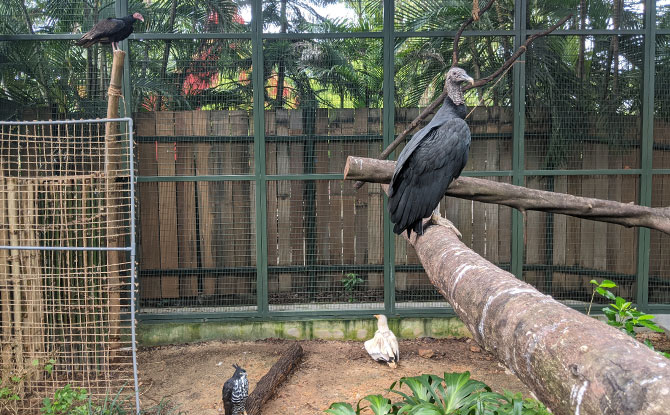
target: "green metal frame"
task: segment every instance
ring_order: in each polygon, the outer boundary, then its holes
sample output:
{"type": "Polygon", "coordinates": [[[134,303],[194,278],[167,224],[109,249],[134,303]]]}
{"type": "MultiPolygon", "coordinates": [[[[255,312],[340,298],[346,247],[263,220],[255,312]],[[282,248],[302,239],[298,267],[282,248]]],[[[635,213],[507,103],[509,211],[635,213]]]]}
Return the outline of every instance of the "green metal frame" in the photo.
{"type": "MultiPolygon", "coordinates": [[[[253,140],[255,158],[254,171],[247,175],[195,176],[167,177],[163,176],[139,177],[139,182],[158,182],[243,180],[255,182],[256,222],[257,306],[255,311],[222,313],[192,313],[140,314],[141,319],[148,322],[181,321],[211,321],[227,319],[290,320],[317,318],[347,318],[369,316],[372,311],[270,311],[268,301],[267,219],[264,212],[267,202],[267,182],[274,180],[330,180],[342,178],[342,174],[320,174],[270,175],[266,173],[265,154],[267,142],[300,140],[300,137],[265,137],[264,120],[263,72],[254,69],[252,76],[253,96],[254,137],[182,137],[183,141],[203,139],[210,140],[253,140]]],[[[640,195],[639,204],[651,206],[652,178],[654,174],[670,174],[670,169],[653,169],[652,158],[654,147],[653,133],[654,99],[655,47],[656,35],[670,35],[670,29],[657,29],[654,13],[646,13],[644,30],[557,30],[548,36],[581,35],[640,35],[645,38],[642,98],[641,160],[639,169],[583,170],[531,170],[525,168],[524,155],[525,125],[525,65],[521,63],[513,66],[513,133],[513,157],[511,170],[464,172],[463,176],[492,177],[511,177],[512,184],[524,186],[527,176],[590,175],[635,175],[639,177],[640,195]]],[[[383,0],[384,25],[382,32],[344,33],[307,33],[293,34],[263,33],[262,0],[251,0],[252,10],[251,31],[239,33],[202,33],[196,34],[138,33],[131,35],[130,40],[169,39],[246,39],[252,42],[252,68],[263,68],[263,42],[267,39],[318,39],[361,38],[381,39],[383,43],[383,131],[381,136],[370,136],[369,139],[381,139],[385,147],[394,139],[394,45],[397,38],[454,36],[457,31],[396,32],[394,28],[395,0],[383,0]]],[[[384,265],[374,266],[383,268],[385,293],[382,311],[391,316],[442,316],[453,313],[445,308],[401,309],[396,307],[395,296],[394,236],[384,201],[384,265]]],[[[637,271],[637,305],[643,310],[654,312],[670,312],[670,304],[648,304],[650,239],[650,229],[640,228],[638,234],[637,271]]],[[[528,36],[541,31],[527,29],[527,1],[515,0],[514,30],[465,31],[463,36],[511,36],[516,47],[520,46],[528,36]]],[[[512,216],[511,243],[511,263],[506,265],[510,272],[519,278],[523,278],[524,264],[524,217],[514,209],[512,216]]],[[[70,40],[79,38],[78,34],[22,34],[18,35],[0,35],[0,41],[13,40],[70,40]]],[[[129,60],[125,60],[123,90],[125,96],[130,96],[131,87],[129,60]]],[[[116,0],[115,9],[118,16],[128,14],[128,0],[116,0]]],[[[644,0],[645,11],[656,10],[656,0],[644,0]]],[[[132,102],[125,101],[125,116],[130,114],[132,102]]],[[[138,137],[138,140],[160,140],[160,137],[138,137]]],[[[123,41],[120,48],[128,52],[128,41],[123,41]]],[[[326,138],[310,135],[310,139],[326,138]]],[[[169,137],[169,141],[174,142],[176,137],[169,137]]],[[[361,265],[352,265],[357,270],[361,265]]]]}

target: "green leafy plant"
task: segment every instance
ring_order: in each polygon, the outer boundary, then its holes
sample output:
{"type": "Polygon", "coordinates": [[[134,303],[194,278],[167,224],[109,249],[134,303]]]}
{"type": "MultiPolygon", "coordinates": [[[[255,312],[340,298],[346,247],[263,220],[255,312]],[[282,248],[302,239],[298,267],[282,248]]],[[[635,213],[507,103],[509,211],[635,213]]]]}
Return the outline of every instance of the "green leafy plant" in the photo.
{"type": "MultiPolygon", "coordinates": [[[[618,285],[612,281],[606,279],[599,283],[595,280],[589,281],[594,286],[592,295],[586,315],[590,315],[592,304],[596,293],[614,302],[601,310],[607,319],[607,324],[620,330],[635,338],[636,336],[635,327],[646,327],[656,332],[661,332],[665,331],[657,325],[653,320],[654,316],[638,310],[632,303],[619,296],[617,296],[606,288],[614,288],[618,285]]],[[[645,340],[645,344],[653,350],[655,349],[649,340],[645,340]]],[[[670,358],[670,354],[663,352],[659,352],[666,357],[670,358]]]]}
{"type": "Polygon", "coordinates": [[[49,398],[44,398],[41,412],[46,415],[87,415],[89,414],[87,402],[88,402],[88,394],[85,388],[74,389],[68,384],[62,388],[55,391],[53,399],[49,398]]]}
{"type": "Polygon", "coordinates": [[[5,413],[14,414],[18,413],[17,404],[21,399],[20,390],[26,385],[23,385],[25,379],[30,377],[34,373],[44,370],[50,375],[56,362],[54,359],[49,359],[43,367],[40,367],[40,359],[32,359],[29,366],[27,366],[22,373],[10,376],[6,379],[0,379],[0,413],[4,414],[5,413]]]}
{"type": "Polygon", "coordinates": [[[355,300],[353,296],[353,292],[357,289],[357,287],[363,283],[363,279],[359,277],[357,273],[349,273],[340,281],[343,283],[345,290],[349,293],[349,297],[348,302],[354,302],[355,300]]]}
{"type": "Polygon", "coordinates": [[[391,385],[389,391],[399,395],[404,400],[394,403],[380,395],[369,395],[360,400],[357,404],[356,411],[350,404],[342,402],[334,403],[324,412],[335,415],[360,415],[367,407],[376,415],[499,415],[549,415],[550,413],[542,403],[533,399],[524,399],[520,393],[515,394],[506,391],[503,395],[494,392],[484,383],[470,378],[470,372],[462,373],[445,373],[443,377],[426,374],[414,377],[404,377],[391,385]],[[404,386],[408,388],[409,392],[399,390],[404,386]],[[370,406],[365,406],[365,400],[370,406]]]}

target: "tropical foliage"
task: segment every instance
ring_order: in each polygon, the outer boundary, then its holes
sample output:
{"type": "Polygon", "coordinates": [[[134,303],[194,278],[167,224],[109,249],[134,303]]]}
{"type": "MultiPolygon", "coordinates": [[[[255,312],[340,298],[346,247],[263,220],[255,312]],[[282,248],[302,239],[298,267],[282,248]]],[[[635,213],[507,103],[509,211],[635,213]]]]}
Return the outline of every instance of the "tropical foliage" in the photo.
{"type": "Polygon", "coordinates": [[[484,383],[470,378],[470,372],[461,373],[445,373],[443,377],[426,374],[414,377],[404,377],[391,385],[389,391],[400,396],[403,400],[391,403],[391,400],[380,395],[369,395],[360,400],[356,406],[356,411],[350,404],[342,402],[334,403],[325,412],[334,415],[357,415],[363,413],[367,407],[375,415],[425,414],[440,415],[544,415],[551,414],[539,401],[532,399],[525,399],[519,394],[508,392],[501,394],[495,393],[484,383]]]}
{"type": "MultiPolygon", "coordinates": [[[[366,37],[274,38],[263,41],[264,68],[252,68],[252,41],[247,38],[190,38],[129,41],[133,110],[190,109],[250,109],[253,101],[252,71],[262,69],[265,105],[270,108],[382,107],[383,55],[382,39],[366,37]]],[[[529,123],[549,123],[547,156],[544,167],[557,167],[566,163],[566,150],[575,136],[587,134],[599,126],[610,125],[607,141],[621,143],[625,132],[617,117],[641,113],[643,54],[643,37],[634,35],[554,36],[536,41],[525,57],[526,108],[529,123]]],[[[102,116],[111,58],[109,47],[75,48],[71,40],[30,41],[0,41],[0,118],[19,117],[23,107],[40,108],[52,117],[102,116]]],[[[448,36],[421,36],[426,31],[455,30],[472,12],[471,0],[396,0],[394,28],[399,33],[411,32],[417,35],[395,37],[395,106],[425,106],[441,93],[445,70],[450,66],[454,40],[448,36]]],[[[381,32],[383,25],[382,0],[269,0],[263,2],[263,30],[280,34],[381,32]],[[340,10],[339,17],[325,17],[334,6],[340,10]]],[[[250,33],[250,4],[248,0],[130,0],[129,9],[143,13],[148,19],[136,25],[136,32],[161,33],[250,33]]],[[[4,34],[81,33],[99,19],[115,14],[114,0],[72,2],[68,0],[14,0],[0,4],[0,32],[4,34]]],[[[527,5],[527,26],[544,29],[572,10],[578,13],[565,25],[565,29],[642,29],[643,14],[639,6],[622,2],[570,0],[561,2],[546,0],[527,5]]],[[[463,37],[460,43],[459,64],[477,79],[492,73],[515,51],[512,32],[463,37]]],[[[659,36],[656,44],[658,60],[656,105],[659,115],[670,113],[669,79],[670,65],[666,65],[670,37],[659,36]]],[[[499,82],[469,93],[469,105],[511,106],[512,77],[510,71],[499,82]]],[[[468,30],[512,30],[514,26],[514,0],[500,0],[468,30]]],[[[668,15],[659,9],[659,26],[667,25],[668,15]]]]}

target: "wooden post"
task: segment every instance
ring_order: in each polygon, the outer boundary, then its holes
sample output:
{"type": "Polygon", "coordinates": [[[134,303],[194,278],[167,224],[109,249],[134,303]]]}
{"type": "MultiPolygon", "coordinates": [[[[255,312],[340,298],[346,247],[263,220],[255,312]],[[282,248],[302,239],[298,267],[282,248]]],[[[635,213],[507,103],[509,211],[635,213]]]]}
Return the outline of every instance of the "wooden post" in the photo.
{"type": "MultiPolygon", "coordinates": [[[[15,363],[14,367],[17,373],[24,373],[24,368],[23,346],[24,344],[23,333],[22,310],[22,292],[20,260],[19,250],[13,249],[10,252],[10,258],[13,287],[13,351],[15,363]]],[[[16,179],[10,178],[6,178],[7,190],[7,213],[9,225],[9,237],[11,246],[19,246],[19,227],[18,222],[19,218],[17,188],[16,179]]],[[[19,382],[17,394],[22,397],[24,393],[24,382],[19,382]]]]}
{"type": "MultiPolygon", "coordinates": [[[[10,277],[10,258],[11,252],[6,250],[0,250],[0,309],[1,327],[0,376],[3,379],[8,378],[11,371],[11,365],[12,349],[11,345],[12,319],[12,314],[10,304],[10,287],[12,283],[10,277]]],[[[7,223],[7,215],[5,193],[0,191],[0,223],[7,223]]],[[[9,245],[10,243],[8,232],[4,227],[0,227],[0,243],[4,245],[9,245]]],[[[0,174],[0,188],[7,186],[6,179],[0,174]]],[[[0,163],[0,173],[4,172],[0,163]]]]}
{"type": "MultiPolygon", "coordinates": [[[[115,228],[123,223],[123,214],[120,207],[113,205],[122,197],[115,182],[115,176],[121,168],[121,157],[122,151],[118,136],[119,132],[119,126],[117,122],[107,122],[105,132],[105,167],[106,179],[105,186],[106,190],[107,216],[107,247],[121,247],[125,245],[121,232],[115,228]]],[[[124,252],[118,251],[107,251],[107,259],[109,286],[111,287],[109,303],[110,341],[110,349],[113,357],[120,346],[120,337],[119,333],[120,321],[120,264],[126,262],[124,252]]],[[[119,97],[123,95],[121,89],[125,52],[119,50],[114,52],[108,98],[107,118],[119,118],[119,97]]]]}

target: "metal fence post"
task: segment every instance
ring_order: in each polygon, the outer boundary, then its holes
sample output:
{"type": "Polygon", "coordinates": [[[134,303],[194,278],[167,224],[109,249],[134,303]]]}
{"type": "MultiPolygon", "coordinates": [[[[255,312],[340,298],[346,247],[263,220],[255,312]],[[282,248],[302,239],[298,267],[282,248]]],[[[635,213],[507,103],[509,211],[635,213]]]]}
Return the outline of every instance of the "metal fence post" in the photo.
{"type": "Polygon", "coordinates": [[[263,317],[268,317],[269,313],[268,286],[267,224],[267,218],[265,214],[267,194],[266,170],[264,104],[263,43],[263,31],[262,0],[252,0],[252,64],[254,69],[252,74],[254,127],[255,175],[256,235],[257,281],[257,312],[263,317]]]}
{"type": "MultiPolygon", "coordinates": [[[[394,22],[395,0],[384,0],[384,15],[383,38],[384,64],[383,71],[384,75],[383,84],[383,147],[386,148],[394,139],[395,108],[394,101],[394,22]]],[[[385,313],[395,315],[395,239],[388,216],[387,198],[383,198],[383,213],[384,217],[383,226],[384,260],[384,297],[385,313]]]]}
{"type": "MultiPolygon", "coordinates": [[[[645,206],[651,206],[652,190],[652,171],[653,151],[654,97],[656,21],[655,22],[656,0],[645,0],[645,17],[643,82],[642,93],[642,118],[641,167],[642,171],[640,177],[640,197],[639,204],[645,206]]],[[[639,308],[645,311],[648,307],[648,293],[650,250],[650,230],[646,228],[639,228],[638,233],[637,283],[636,302],[639,308]]]]}
{"type": "MultiPolygon", "coordinates": [[[[520,63],[513,66],[513,97],[512,101],[513,109],[513,171],[512,184],[521,186],[525,186],[524,133],[525,101],[525,63],[520,63]]],[[[511,251],[511,267],[510,272],[518,278],[523,279],[524,247],[524,226],[523,215],[518,210],[512,210],[511,251]]],[[[520,0],[515,0],[514,25],[515,30],[514,41],[516,49],[526,41],[526,3],[520,0]]]]}

